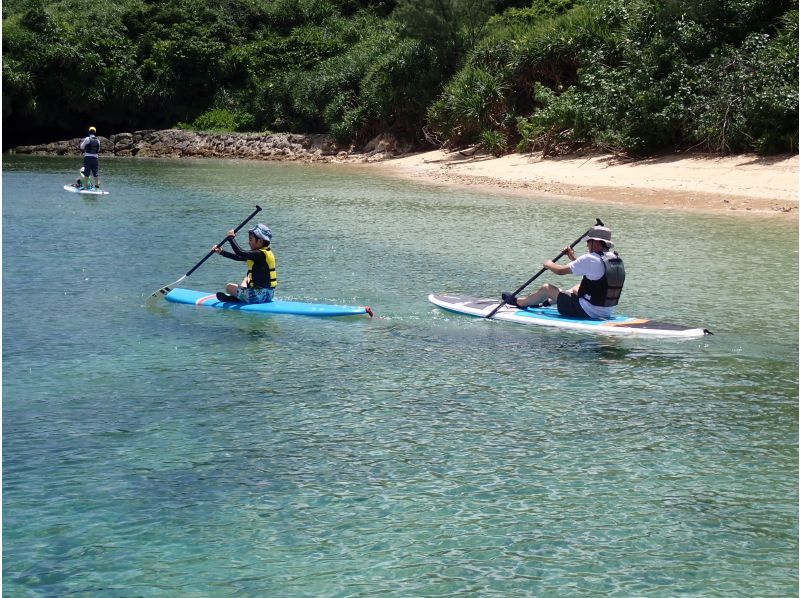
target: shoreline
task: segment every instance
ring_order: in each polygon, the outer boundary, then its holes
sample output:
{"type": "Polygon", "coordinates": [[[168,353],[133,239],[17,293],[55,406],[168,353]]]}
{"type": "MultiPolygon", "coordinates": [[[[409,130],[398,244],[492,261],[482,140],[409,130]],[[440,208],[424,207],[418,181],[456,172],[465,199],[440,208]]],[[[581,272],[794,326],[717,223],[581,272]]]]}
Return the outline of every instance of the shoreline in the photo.
{"type": "Polygon", "coordinates": [[[800,159],[796,154],[766,157],[750,155],[727,156],[673,155],[635,161],[624,160],[605,154],[557,157],[542,159],[540,154],[512,154],[501,157],[436,150],[387,159],[365,165],[384,174],[429,183],[464,187],[534,197],[565,198],[658,209],[676,209],[686,211],[767,216],[798,220],[798,170],[800,159]]]}
{"type": "MultiPolygon", "coordinates": [[[[513,194],[527,197],[573,199],[656,209],[674,209],[686,211],[764,216],[798,220],[800,158],[796,154],[772,156],[741,155],[719,156],[696,154],[672,154],[633,161],[600,153],[542,158],[541,153],[507,155],[497,158],[471,149],[460,151],[435,150],[413,153],[391,135],[378,135],[362,148],[340,147],[326,134],[206,133],[170,129],[119,133],[106,138],[101,136],[102,157],[196,158],[235,159],[352,165],[386,175],[433,184],[478,189],[491,193],[513,194]]],[[[45,144],[12,148],[10,153],[43,155],[80,155],[77,138],[45,144]]]]}

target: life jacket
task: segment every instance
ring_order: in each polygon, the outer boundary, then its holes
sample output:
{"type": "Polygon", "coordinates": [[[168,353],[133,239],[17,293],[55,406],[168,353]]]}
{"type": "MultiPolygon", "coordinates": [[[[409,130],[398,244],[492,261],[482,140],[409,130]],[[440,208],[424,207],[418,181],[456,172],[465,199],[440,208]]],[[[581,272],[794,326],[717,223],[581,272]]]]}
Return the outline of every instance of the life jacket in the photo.
{"type": "Polygon", "coordinates": [[[610,258],[607,253],[598,254],[603,263],[605,271],[603,277],[597,280],[590,280],[584,276],[578,290],[578,295],[585,298],[589,296],[588,302],[593,305],[601,307],[612,307],[618,304],[625,278],[625,271],[623,261],[615,251],[610,258]]]}
{"type": "Polygon", "coordinates": [[[87,154],[94,154],[94,155],[98,154],[100,146],[99,140],[95,136],[91,136],[89,140],[84,148],[84,153],[87,154]]]}
{"type": "Polygon", "coordinates": [[[247,273],[248,287],[255,288],[275,288],[277,285],[276,263],[274,255],[270,248],[260,248],[259,250],[263,252],[266,258],[266,265],[256,263],[252,260],[247,260],[247,265],[248,271],[247,273]]]}

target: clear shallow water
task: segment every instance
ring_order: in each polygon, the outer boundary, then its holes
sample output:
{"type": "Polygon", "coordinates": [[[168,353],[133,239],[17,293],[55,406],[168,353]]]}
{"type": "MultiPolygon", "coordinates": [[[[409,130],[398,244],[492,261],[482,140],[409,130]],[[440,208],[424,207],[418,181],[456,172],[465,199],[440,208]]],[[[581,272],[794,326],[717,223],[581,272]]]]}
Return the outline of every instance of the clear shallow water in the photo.
{"type": "MultiPolygon", "coordinates": [[[[210,595],[743,595],[797,595],[797,355],[797,225],[791,223],[505,197],[409,183],[356,169],[231,162],[104,160],[105,199],[77,197],[61,190],[77,169],[74,159],[3,157],[3,594],[210,595]],[[520,327],[444,314],[426,302],[426,293],[447,290],[489,295],[517,286],[593,223],[597,216],[613,228],[629,274],[620,312],[711,328],[715,336],[687,342],[608,338],[520,327]],[[259,203],[274,232],[282,298],[372,305],[378,318],[329,320],[253,316],[144,301],[152,291],[179,278],[259,203]]],[[[183,283],[187,287],[212,291],[243,276],[241,265],[214,256],[183,283]]]]}

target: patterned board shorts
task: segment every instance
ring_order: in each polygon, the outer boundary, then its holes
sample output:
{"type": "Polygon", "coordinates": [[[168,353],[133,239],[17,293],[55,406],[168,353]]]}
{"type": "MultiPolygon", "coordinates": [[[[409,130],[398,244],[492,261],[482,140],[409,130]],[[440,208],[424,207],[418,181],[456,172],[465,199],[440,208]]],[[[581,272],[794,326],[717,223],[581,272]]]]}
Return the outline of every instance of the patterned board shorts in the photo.
{"type": "Polygon", "coordinates": [[[240,287],[237,294],[238,299],[247,303],[268,303],[274,300],[274,289],[260,288],[244,288],[240,287]]]}

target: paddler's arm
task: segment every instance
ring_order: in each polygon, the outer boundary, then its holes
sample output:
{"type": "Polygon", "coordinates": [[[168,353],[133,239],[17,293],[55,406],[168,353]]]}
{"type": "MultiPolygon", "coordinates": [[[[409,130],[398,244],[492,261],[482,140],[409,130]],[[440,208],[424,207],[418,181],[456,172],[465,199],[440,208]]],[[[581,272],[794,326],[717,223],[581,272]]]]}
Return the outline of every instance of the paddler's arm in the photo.
{"type": "MultiPolygon", "coordinates": [[[[247,258],[224,250],[218,245],[214,245],[211,250],[222,256],[232,260],[239,261],[246,261],[247,258]]],[[[229,230],[228,239],[232,247],[235,245],[235,232],[229,230]]]]}
{"type": "Polygon", "coordinates": [[[229,235],[229,243],[238,258],[243,261],[251,260],[257,263],[265,263],[266,258],[263,252],[259,250],[243,250],[238,244],[233,236],[229,235]]]}
{"type": "Polygon", "coordinates": [[[215,246],[216,249],[212,248],[220,255],[229,259],[237,261],[246,261],[246,258],[242,257],[230,252],[221,249],[217,246],[215,246]]]}
{"type": "Polygon", "coordinates": [[[571,274],[572,272],[570,265],[576,259],[574,251],[572,247],[569,246],[565,248],[564,252],[570,260],[570,264],[560,265],[551,260],[547,260],[543,263],[543,267],[558,275],[564,275],[571,274]]]}
{"type": "Polygon", "coordinates": [[[571,274],[572,272],[569,265],[561,265],[557,264],[551,260],[547,260],[543,263],[543,267],[558,275],[562,275],[571,274]]]}
{"type": "Polygon", "coordinates": [[[214,245],[211,250],[222,256],[232,260],[239,261],[246,261],[246,258],[242,257],[230,252],[221,249],[218,245],[214,245]]]}

